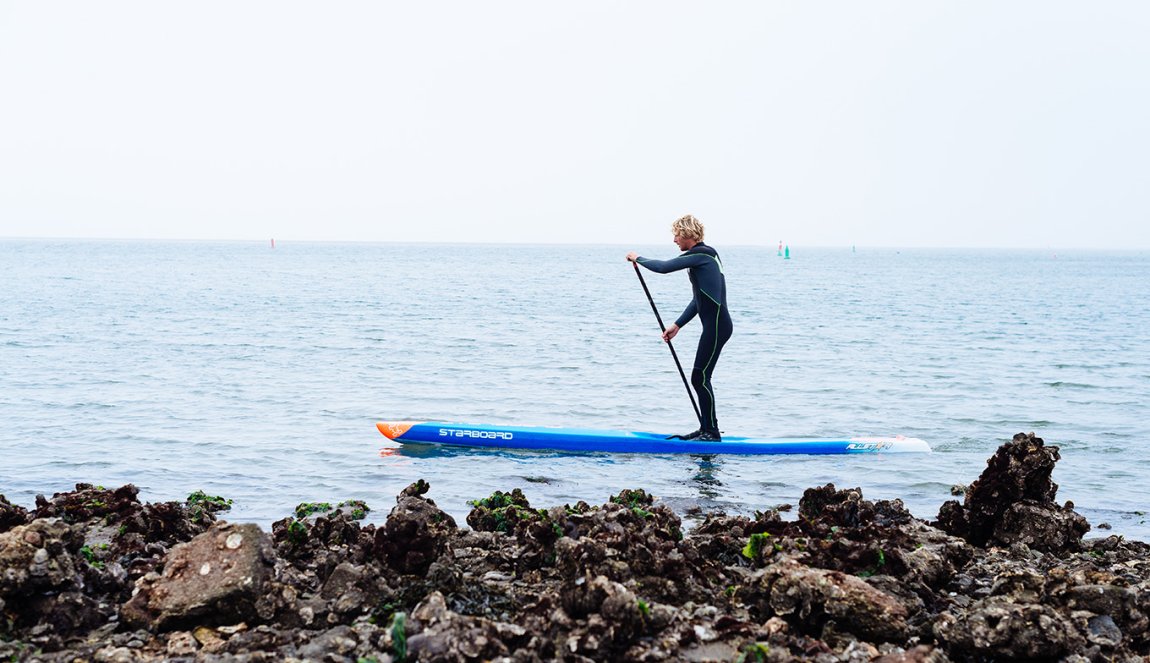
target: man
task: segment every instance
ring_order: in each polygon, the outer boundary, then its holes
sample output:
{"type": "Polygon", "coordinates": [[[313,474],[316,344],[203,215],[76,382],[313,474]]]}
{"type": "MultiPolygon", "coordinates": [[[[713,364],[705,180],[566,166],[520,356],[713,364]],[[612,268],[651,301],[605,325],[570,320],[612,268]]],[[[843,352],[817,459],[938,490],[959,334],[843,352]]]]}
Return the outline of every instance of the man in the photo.
{"type": "Polygon", "coordinates": [[[633,251],[627,254],[627,259],[657,273],[668,273],[688,268],[693,292],[693,299],[676,321],[667,328],[663,335],[664,341],[669,342],[676,336],[680,328],[698,315],[703,327],[690,380],[698,396],[701,415],[701,428],[693,433],[682,435],[682,439],[696,439],[702,441],[721,441],[721,435],[718,426],[711,378],[722,348],[732,335],[733,325],[727,306],[725,279],[721,262],[716,250],[704,243],[704,226],[693,216],[687,215],[672,223],[673,240],[683,252],[680,256],[667,260],[656,260],[642,257],[633,251]]]}

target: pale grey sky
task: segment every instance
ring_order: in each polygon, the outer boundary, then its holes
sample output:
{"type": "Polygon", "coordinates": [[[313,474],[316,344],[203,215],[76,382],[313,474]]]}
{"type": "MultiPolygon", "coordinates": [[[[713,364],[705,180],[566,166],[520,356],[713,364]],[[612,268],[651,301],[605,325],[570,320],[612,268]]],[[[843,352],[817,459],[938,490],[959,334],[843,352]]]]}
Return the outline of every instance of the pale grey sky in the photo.
{"type": "Polygon", "coordinates": [[[107,237],[311,240],[669,243],[668,223],[685,212],[701,217],[713,244],[921,247],[1150,248],[1150,2],[1025,1],[745,2],[263,2],[0,2],[0,237],[107,237]]]}

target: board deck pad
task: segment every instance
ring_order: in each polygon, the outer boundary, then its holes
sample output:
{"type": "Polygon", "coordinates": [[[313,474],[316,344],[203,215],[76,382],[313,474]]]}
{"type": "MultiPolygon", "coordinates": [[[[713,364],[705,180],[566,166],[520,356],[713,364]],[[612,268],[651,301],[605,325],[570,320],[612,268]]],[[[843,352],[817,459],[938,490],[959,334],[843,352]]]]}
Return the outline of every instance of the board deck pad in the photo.
{"type": "Polygon", "coordinates": [[[900,436],[886,437],[800,438],[755,438],[725,435],[721,442],[668,439],[666,434],[590,429],[460,424],[453,422],[377,422],[377,429],[389,439],[405,444],[432,444],[441,446],[560,451],[670,454],[674,453],[756,455],[783,454],[930,453],[930,446],[922,439],[900,436]]]}

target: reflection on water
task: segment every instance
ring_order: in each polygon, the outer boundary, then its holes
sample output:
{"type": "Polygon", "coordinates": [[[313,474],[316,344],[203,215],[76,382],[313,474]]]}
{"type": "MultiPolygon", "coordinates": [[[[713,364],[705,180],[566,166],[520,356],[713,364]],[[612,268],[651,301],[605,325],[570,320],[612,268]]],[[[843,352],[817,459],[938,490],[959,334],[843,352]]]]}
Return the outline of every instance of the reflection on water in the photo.
{"type": "Polygon", "coordinates": [[[712,454],[691,455],[698,465],[698,469],[692,478],[701,498],[708,499],[716,499],[721,493],[722,483],[717,475],[722,464],[716,455],[712,454]]]}

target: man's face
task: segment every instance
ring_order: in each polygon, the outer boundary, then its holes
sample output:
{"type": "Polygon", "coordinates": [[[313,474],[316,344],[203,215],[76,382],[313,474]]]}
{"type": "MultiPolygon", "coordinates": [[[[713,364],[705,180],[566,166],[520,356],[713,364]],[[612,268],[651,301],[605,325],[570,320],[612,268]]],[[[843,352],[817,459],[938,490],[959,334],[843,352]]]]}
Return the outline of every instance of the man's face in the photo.
{"type": "Polygon", "coordinates": [[[680,235],[676,233],[673,237],[674,243],[678,246],[681,251],[686,251],[691,246],[692,242],[691,240],[680,235]]]}

